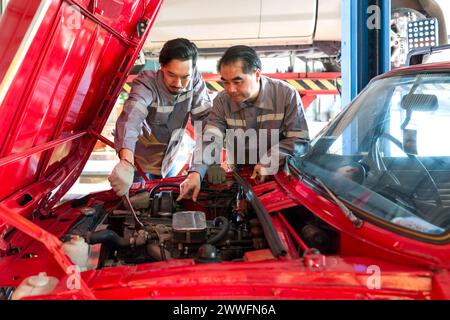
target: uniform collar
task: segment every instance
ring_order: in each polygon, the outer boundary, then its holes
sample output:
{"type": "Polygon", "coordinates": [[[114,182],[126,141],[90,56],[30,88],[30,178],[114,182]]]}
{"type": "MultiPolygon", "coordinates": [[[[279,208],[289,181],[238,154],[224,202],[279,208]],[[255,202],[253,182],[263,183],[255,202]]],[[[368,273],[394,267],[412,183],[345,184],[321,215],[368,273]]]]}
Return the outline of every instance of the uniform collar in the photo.
{"type": "Polygon", "coordinates": [[[254,103],[242,102],[238,104],[232,100],[231,101],[231,111],[233,112],[237,112],[244,108],[248,107],[249,106],[254,106],[261,109],[269,110],[273,110],[274,106],[269,103],[270,99],[267,99],[268,89],[268,83],[267,77],[262,75],[260,79],[260,91],[257,99],[254,103]]]}

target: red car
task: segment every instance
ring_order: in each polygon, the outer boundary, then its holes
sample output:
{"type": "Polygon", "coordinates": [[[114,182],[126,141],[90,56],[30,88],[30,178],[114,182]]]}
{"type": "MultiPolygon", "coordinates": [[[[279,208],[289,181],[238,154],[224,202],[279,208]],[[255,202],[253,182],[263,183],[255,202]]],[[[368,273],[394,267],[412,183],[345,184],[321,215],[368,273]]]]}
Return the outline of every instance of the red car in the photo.
{"type": "Polygon", "coordinates": [[[378,77],[333,121],[316,137],[302,154],[292,156],[284,167],[266,183],[256,185],[249,178],[249,168],[239,168],[228,174],[226,184],[213,187],[204,182],[198,202],[175,202],[182,176],[132,185],[131,200],[135,213],[109,190],[62,203],[58,202],[79,176],[97,140],[105,122],[159,9],[160,1],[111,1],[11,0],[0,23],[0,182],[0,297],[7,299],[450,299],[450,293],[450,131],[450,62],[403,69],[378,77]]]}

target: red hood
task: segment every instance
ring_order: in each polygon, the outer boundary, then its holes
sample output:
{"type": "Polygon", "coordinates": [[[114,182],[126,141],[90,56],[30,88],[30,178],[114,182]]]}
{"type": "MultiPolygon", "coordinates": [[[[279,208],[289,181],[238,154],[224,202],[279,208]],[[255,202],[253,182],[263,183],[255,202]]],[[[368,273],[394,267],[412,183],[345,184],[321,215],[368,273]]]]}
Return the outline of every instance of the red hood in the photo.
{"type": "MultiPolygon", "coordinates": [[[[11,0],[1,20],[0,49],[0,164],[0,205],[14,210],[25,217],[38,209],[44,214],[66,193],[79,176],[112,109],[123,84],[140,50],[162,2],[158,0],[123,0],[119,1],[57,0],[11,0]],[[146,24],[143,35],[138,35],[138,25],[141,21],[146,24]]],[[[0,236],[5,225],[0,221],[0,236]]]]}

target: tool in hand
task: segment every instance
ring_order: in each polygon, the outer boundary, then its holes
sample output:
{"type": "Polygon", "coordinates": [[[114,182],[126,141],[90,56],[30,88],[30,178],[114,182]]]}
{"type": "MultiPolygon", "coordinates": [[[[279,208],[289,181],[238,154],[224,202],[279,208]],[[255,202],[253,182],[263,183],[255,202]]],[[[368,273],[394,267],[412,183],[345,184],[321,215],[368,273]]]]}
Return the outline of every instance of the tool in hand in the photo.
{"type": "Polygon", "coordinates": [[[144,226],[141,221],[140,222],[135,211],[131,203],[128,192],[127,194],[123,195],[123,201],[127,204],[133,215],[135,223],[135,226],[136,230],[139,230],[144,228],[144,226]]]}

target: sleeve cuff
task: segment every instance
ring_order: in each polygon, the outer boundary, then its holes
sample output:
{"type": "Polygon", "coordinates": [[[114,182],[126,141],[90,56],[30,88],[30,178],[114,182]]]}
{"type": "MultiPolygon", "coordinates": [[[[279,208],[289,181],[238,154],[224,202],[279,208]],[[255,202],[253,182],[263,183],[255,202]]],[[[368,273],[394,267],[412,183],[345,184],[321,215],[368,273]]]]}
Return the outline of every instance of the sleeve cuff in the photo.
{"type": "Polygon", "coordinates": [[[203,180],[204,176],[205,176],[208,168],[208,166],[203,164],[204,165],[195,165],[189,169],[189,172],[198,172],[200,175],[201,180],[203,180]]]}
{"type": "Polygon", "coordinates": [[[134,155],[137,141],[133,139],[126,139],[122,141],[115,141],[115,148],[118,153],[121,149],[128,149],[132,151],[134,155]]]}

